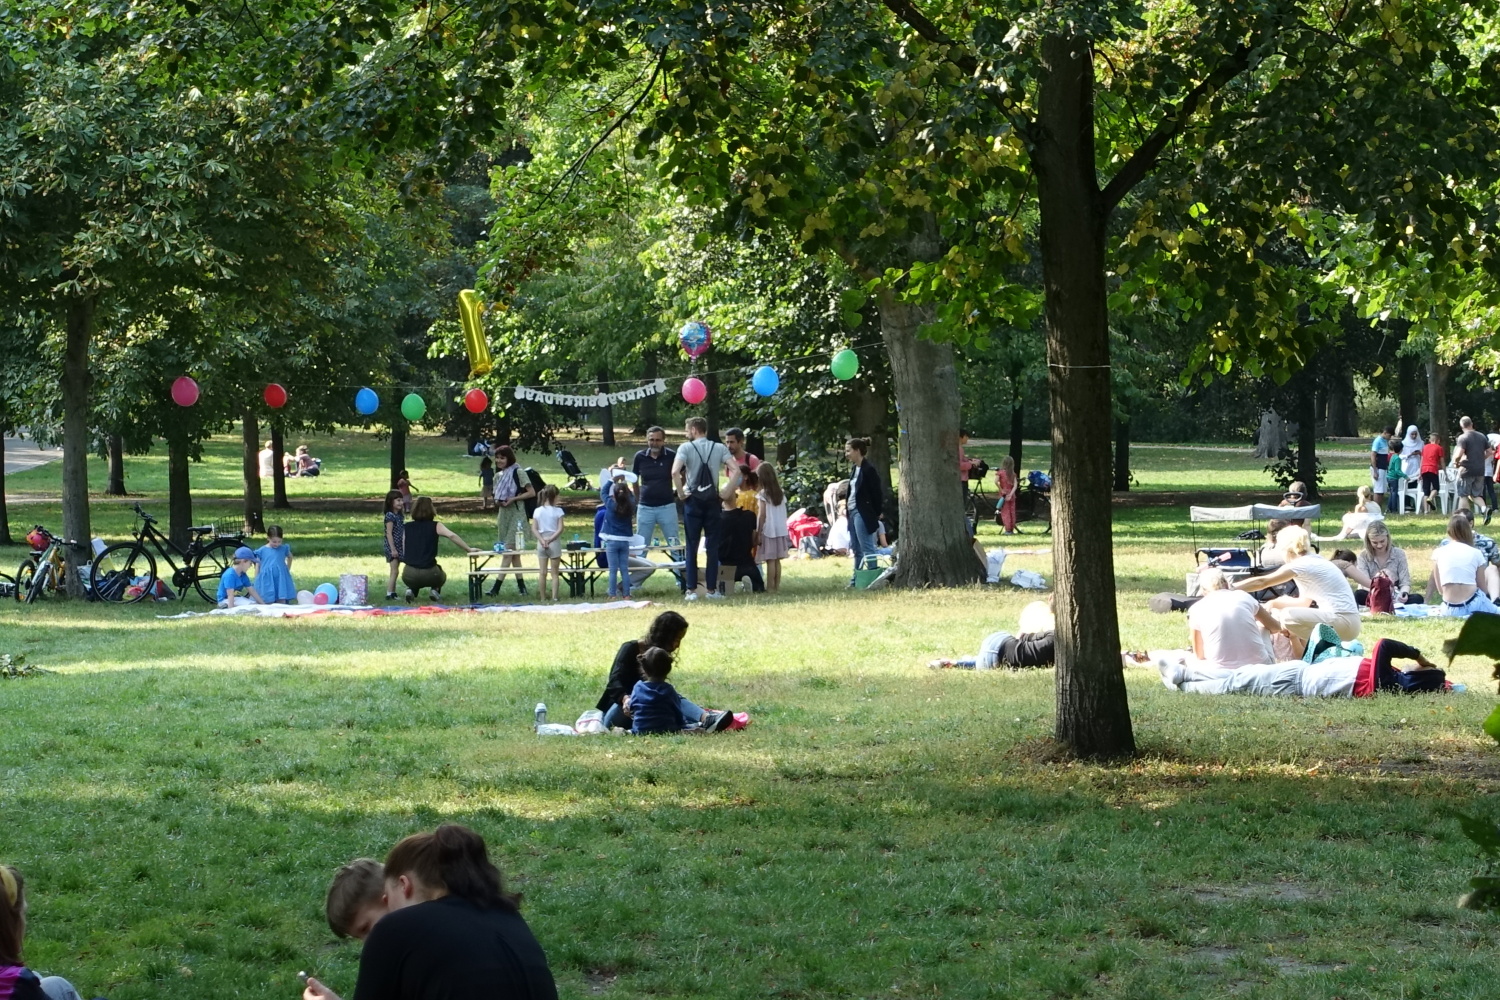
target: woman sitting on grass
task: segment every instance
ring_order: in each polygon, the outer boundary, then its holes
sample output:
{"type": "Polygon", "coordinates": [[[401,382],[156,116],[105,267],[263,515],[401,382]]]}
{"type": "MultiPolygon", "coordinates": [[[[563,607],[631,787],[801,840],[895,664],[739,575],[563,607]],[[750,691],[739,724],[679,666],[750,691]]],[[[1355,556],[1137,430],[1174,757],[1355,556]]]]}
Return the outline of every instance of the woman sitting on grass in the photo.
{"type": "Polygon", "coordinates": [[[1393,544],[1388,526],[1383,520],[1371,521],[1364,536],[1364,548],[1351,559],[1339,559],[1337,553],[1333,561],[1358,588],[1355,593],[1356,604],[1366,607],[1372,582],[1379,576],[1390,580],[1392,588],[1392,598],[1395,605],[1424,603],[1423,595],[1411,593],[1411,578],[1407,556],[1404,550],[1393,544]]]}
{"type": "Polygon", "coordinates": [[[1447,615],[1453,617],[1467,617],[1477,611],[1500,615],[1500,611],[1483,588],[1484,577],[1488,563],[1486,556],[1477,548],[1470,514],[1466,511],[1453,514],[1448,523],[1447,540],[1432,552],[1432,586],[1440,591],[1447,615]]]}
{"type": "MultiPolygon", "coordinates": [[[[632,728],[631,692],[643,676],[640,665],[640,656],[651,648],[659,648],[671,654],[677,651],[689,626],[684,617],[677,611],[660,612],[652,621],[644,638],[624,642],[617,652],[603,693],[595,708],[604,713],[602,723],[606,729],[632,728]]],[[[679,695],[679,704],[686,726],[719,729],[732,720],[732,712],[708,712],[679,695]]]]}
{"type": "Polygon", "coordinates": [[[1328,624],[1345,642],[1357,638],[1361,629],[1361,621],[1354,596],[1343,573],[1329,561],[1310,551],[1310,536],[1304,528],[1290,525],[1278,531],[1277,545],[1285,561],[1279,569],[1235,582],[1234,589],[1253,592],[1293,581],[1297,584],[1298,597],[1278,597],[1266,603],[1273,615],[1293,638],[1293,653],[1298,656],[1319,625],[1328,624]]]}
{"type": "Polygon", "coordinates": [[[27,909],[24,880],[18,869],[0,864],[0,1000],[79,1000],[79,995],[67,980],[57,977],[39,977],[24,965],[22,955],[27,909]]]}
{"type": "MultiPolygon", "coordinates": [[[[519,911],[519,898],[504,891],[501,874],[488,858],[485,842],[474,830],[447,823],[434,831],[406,837],[393,848],[383,865],[388,912],[371,927],[361,954],[354,1000],[426,1000],[430,998],[503,997],[513,1000],[556,1000],[556,986],[545,955],[519,911]]],[[[303,1000],[338,1000],[338,996],[316,979],[308,979],[303,1000]]]]}

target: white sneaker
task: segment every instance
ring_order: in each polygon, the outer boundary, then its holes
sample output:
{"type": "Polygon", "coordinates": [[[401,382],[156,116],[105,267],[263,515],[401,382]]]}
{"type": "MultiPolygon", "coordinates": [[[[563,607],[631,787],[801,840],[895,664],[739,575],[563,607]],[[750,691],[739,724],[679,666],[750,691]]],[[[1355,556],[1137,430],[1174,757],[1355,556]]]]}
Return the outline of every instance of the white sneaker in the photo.
{"type": "Polygon", "coordinates": [[[1180,686],[1185,680],[1185,667],[1180,663],[1162,662],[1158,664],[1164,686],[1175,691],[1180,690],[1180,686]]]}
{"type": "Polygon", "coordinates": [[[716,590],[708,592],[706,596],[710,599],[719,599],[721,600],[725,598],[724,594],[716,590]]]}
{"type": "Polygon", "coordinates": [[[698,595],[695,591],[691,591],[684,594],[684,601],[694,601],[698,600],[698,595]]]}

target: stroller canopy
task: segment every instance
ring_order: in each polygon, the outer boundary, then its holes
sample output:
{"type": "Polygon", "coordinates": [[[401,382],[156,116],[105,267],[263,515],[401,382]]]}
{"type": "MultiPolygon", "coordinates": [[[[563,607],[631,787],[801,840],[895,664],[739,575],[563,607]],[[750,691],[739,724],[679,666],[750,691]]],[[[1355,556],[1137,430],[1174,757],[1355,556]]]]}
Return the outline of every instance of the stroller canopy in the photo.
{"type": "Polygon", "coordinates": [[[1190,506],[1190,521],[1195,523],[1210,522],[1260,521],[1273,519],[1316,520],[1321,517],[1321,505],[1315,504],[1292,508],[1266,504],[1252,504],[1236,507],[1208,507],[1190,506]]]}

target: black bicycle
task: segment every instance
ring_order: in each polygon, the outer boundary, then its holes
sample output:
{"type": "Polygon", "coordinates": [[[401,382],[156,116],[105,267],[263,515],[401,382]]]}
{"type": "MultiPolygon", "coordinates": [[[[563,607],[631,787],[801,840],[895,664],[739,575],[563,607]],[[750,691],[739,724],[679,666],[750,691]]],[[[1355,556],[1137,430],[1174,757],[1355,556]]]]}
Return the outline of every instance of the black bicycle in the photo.
{"type": "Polygon", "coordinates": [[[214,524],[190,527],[192,538],[185,550],[156,528],[157,520],[136,504],[134,510],[139,522],[133,541],[108,546],[94,559],[90,571],[91,585],[96,599],[113,603],[133,603],[156,593],[158,580],[157,561],[148,547],[153,548],[171,569],[171,585],[183,599],[189,588],[194,588],[207,602],[216,602],[219,578],[233,563],[233,553],[244,541],[240,534],[219,534],[214,524]]]}

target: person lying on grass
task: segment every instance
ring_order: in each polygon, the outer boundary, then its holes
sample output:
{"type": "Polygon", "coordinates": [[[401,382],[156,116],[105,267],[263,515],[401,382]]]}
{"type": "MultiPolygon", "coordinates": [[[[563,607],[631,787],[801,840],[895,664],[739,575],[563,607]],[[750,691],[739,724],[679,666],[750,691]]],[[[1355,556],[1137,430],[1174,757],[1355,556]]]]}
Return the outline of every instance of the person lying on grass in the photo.
{"type": "Polygon", "coordinates": [[[340,938],[348,937],[363,941],[379,919],[389,911],[384,882],[384,867],[380,862],[370,858],[358,858],[341,867],[330,885],[325,902],[325,914],[331,930],[340,938]]]}
{"type": "Polygon", "coordinates": [[[252,585],[248,572],[257,562],[253,550],[245,546],[241,546],[235,550],[231,567],[224,570],[221,576],[217,593],[217,602],[219,607],[226,608],[267,603],[252,585]]]}
{"type": "Polygon", "coordinates": [[[930,661],[929,666],[936,669],[949,668],[987,670],[1002,668],[1012,670],[1052,666],[1055,661],[1055,620],[1051,606],[1046,601],[1035,601],[1024,607],[1018,622],[1018,634],[1014,635],[1007,631],[998,631],[985,636],[976,655],[955,659],[938,659],[930,661]]]}
{"type": "MultiPolygon", "coordinates": [[[[485,842],[474,830],[447,823],[430,832],[406,837],[392,849],[384,864],[384,886],[389,912],[372,925],[362,952],[353,1000],[425,1000],[432,997],[505,997],[514,1000],[557,1000],[556,986],[544,951],[519,913],[519,897],[505,892],[500,871],[488,859],[485,842]]],[[[338,1000],[338,996],[316,978],[308,978],[302,1000],[338,1000]]]]}
{"type": "MultiPolygon", "coordinates": [[[[1182,659],[1173,660],[1158,653],[1158,665],[1164,685],[1172,690],[1201,694],[1243,694],[1302,697],[1370,697],[1378,691],[1396,693],[1450,690],[1445,674],[1416,648],[1387,637],[1377,640],[1369,656],[1335,655],[1314,663],[1301,660],[1245,666],[1231,670],[1192,663],[1182,659]],[[1414,660],[1416,667],[1403,670],[1394,666],[1394,659],[1414,660]]],[[[1338,637],[1325,627],[1324,641],[1335,644],[1338,637]]]]}
{"type": "Polygon", "coordinates": [[[23,964],[23,941],[25,932],[27,904],[24,879],[18,869],[0,864],[0,998],[7,1000],[79,1000],[79,995],[68,981],[59,977],[39,977],[23,964]]]}

